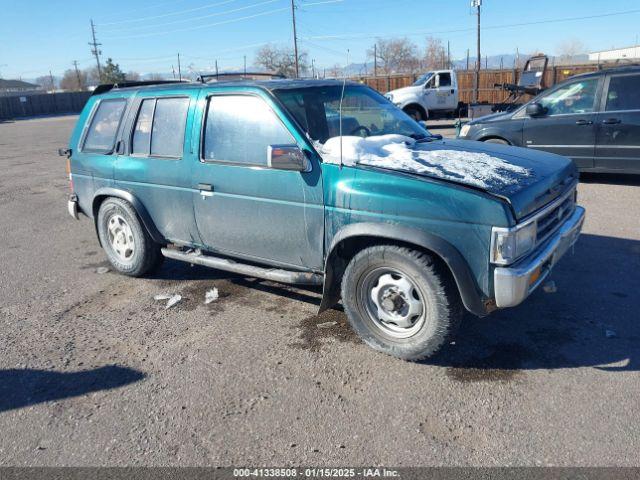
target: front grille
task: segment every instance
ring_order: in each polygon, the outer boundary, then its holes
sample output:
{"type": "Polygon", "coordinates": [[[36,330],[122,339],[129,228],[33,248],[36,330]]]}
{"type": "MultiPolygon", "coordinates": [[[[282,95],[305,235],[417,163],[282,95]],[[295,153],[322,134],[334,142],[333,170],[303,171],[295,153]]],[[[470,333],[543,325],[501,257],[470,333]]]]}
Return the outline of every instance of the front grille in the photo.
{"type": "Polygon", "coordinates": [[[562,203],[561,203],[547,212],[537,219],[537,244],[541,243],[560,227],[573,213],[575,209],[575,186],[570,193],[562,203]]]}

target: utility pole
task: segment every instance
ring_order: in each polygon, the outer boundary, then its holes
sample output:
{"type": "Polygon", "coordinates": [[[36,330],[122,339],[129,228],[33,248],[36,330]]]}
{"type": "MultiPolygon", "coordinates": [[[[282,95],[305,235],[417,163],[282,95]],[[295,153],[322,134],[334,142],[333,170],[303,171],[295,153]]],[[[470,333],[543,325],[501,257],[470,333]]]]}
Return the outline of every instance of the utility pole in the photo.
{"type": "Polygon", "coordinates": [[[218,62],[216,58],[215,63],[215,70],[216,80],[218,80],[219,71],[218,70],[218,62]]]}
{"type": "Polygon", "coordinates": [[[244,55],[244,76],[246,80],[247,68],[246,59],[246,55],[244,55]]]}
{"type": "Polygon", "coordinates": [[[312,78],[316,79],[315,78],[315,59],[312,59],[312,65],[311,63],[312,69],[312,78]]]}
{"type": "Polygon", "coordinates": [[[451,65],[450,48],[450,41],[447,41],[447,69],[451,69],[451,65]]]}
{"type": "Polygon", "coordinates": [[[83,90],[83,88],[81,80],[80,73],[78,69],[78,63],[75,59],[73,62],[77,81],[78,90],[83,90]]]}
{"type": "Polygon", "coordinates": [[[296,7],[295,4],[295,0],[291,0],[291,11],[292,15],[293,35],[294,44],[295,66],[295,74],[296,78],[299,78],[299,66],[298,45],[297,32],[295,15],[295,11],[296,7]]]}
{"type": "Polygon", "coordinates": [[[102,44],[97,42],[96,38],[95,29],[95,25],[92,19],[90,20],[92,35],[92,42],[89,42],[89,45],[92,47],[91,52],[95,57],[97,65],[99,81],[102,79],[100,59],[99,57],[102,52],[97,48],[102,44]]]}
{"type": "Polygon", "coordinates": [[[53,76],[51,70],[49,70],[49,75],[50,79],[51,89],[53,91],[55,91],[55,85],[53,76]]]}
{"type": "Polygon", "coordinates": [[[176,78],[174,65],[172,63],[171,67],[173,76],[174,81],[175,79],[176,78]]]}
{"type": "Polygon", "coordinates": [[[477,103],[479,100],[479,87],[480,79],[481,57],[481,10],[482,0],[471,0],[471,6],[476,8],[477,22],[477,57],[475,77],[474,94],[474,101],[477,103]]]}
{"type": "Polygon", "coordinates": [[[377,77],[377,57],[378,59],[377,52],[377,43],[375,43],[374,46],[374,77],[377,77]]]}
{"type": "Polygon", "coordinates": [[[466,69],[468,72],[469,68],[469,59],[470,53],[469,49],[467,49],[466,62],[466,69]]]}
{"type": "Polygon", "coordinates": [[[178,73],[179,81],[183,80],[182,79],[181,74],[181,66],[180,59],[180,55],[178,52],[177,56],[178,68],[178,73]]]}

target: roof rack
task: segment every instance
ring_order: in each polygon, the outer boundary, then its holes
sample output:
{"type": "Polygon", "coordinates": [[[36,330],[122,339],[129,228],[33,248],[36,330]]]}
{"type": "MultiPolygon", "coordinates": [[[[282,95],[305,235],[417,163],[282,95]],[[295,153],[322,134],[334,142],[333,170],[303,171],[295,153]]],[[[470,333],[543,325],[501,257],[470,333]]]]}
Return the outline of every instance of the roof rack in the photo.
{"type": "Polygon", "coordinates": [[[235,80],[239,81],[248,80],[255,80],[262,79],[266,80],[275,79],[282,79],[287,78],[280,74],[271,72],[223,72],[225,73],[209,74],[202,74],[197,77],[197,82],[206,83],[211,80],[216,80],[223,79],[227,81],[231,81],[235,80]]]}
{"type": "Polygon", "coordinates": [[[142,86],[158,85],[167,84],[185,83],[189,83],[189,82],[177,80],[151,80],[149,81],[128,81],[120,82],[112,84],[100,84],[93,90],[92,95],[96,95],[104,93],[109,91],[113,89],[122,88],[142,86]]]}

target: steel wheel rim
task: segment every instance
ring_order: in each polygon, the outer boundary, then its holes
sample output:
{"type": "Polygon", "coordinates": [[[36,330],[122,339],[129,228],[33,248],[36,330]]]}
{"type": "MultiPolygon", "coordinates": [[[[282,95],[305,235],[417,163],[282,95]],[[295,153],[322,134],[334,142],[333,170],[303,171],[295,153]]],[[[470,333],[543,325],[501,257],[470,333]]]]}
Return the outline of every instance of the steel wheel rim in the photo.
{"type": "Polygon", "coordinates": [[[375,326],[387,335],[396,338],[407,338],[413,336],[423,328],[426,318],[426,307],[423,294],[417,286],[415,281],[407,274],[397,269],[391,268],[377,268],[366,273],[363,278],[359,294],[361,302],[364,306],[370,319],[375,326]]]}
{"type": "Polygon", "coordinates": [[[107,231],[110,247],[121,262],[128,264],[132,263],[135,252],[135,241],[132,230],[126,220],[120,214],[112,214],[107,221],[107,231]]]}

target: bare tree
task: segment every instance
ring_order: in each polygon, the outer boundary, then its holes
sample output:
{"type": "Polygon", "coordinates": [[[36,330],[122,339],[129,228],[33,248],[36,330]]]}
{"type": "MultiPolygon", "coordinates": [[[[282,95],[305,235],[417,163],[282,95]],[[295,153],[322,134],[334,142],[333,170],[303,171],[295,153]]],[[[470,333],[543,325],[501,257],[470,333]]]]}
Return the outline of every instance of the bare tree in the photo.
{"type": "Polygon", "coordinates": [[[148,75],[147,74],[147,78],[152,81],[165,80],[165,76],[161,75],[163,74],[156,73],[152,73],[148,75]]]}
{"type": "Polygon", "coordinates": [[[336,64],[328,70],[328,74],[330,78],[337,78],[342,77],[343,73],[342,74],[343,70],[342,67],[338,64],[336,64]]]}
{"type": "Polygon", "coordinates": [[[66,70],[60,82],[60,88],[64,90],[73,91],[81,91],[86,89],[87,83],[87,76],[86,72],[82,71],[78,71],[77,73],[75,69],[66,70]]]}
{"type": "Polygon", "coordinates": [[[130,71],[126,73],[126,80],[131,81],[139,81],[141,78],[140,74],[137,72],[134,71],[130,71]]]}
{"type": "Polygon", "coordinates": [[[416,44],[405,38],[386,39],[377,39],[376,48],[370,48],[367,52],[369,58],[377,57],[378,67],[382,73],[388,74],[395,73],[407,73],[415,71],[420,66],[420,61],[418,57],[418,48],[416,44]]]}
{"type": "Polygon", "coordinates": [[[44,90],[49,91],[55,90],[56,87],[55,78],[53,78],[49,75],[46,75],[35,78],[35,83],[44,89],[44,90]]]}
{"type": "Polygon", "coordinates": [[[575,61],[577,56],[587,53],[587,48],[581,40],[575,38],[566,40],[560,43],[557,48],[558,58],[561,63],[569,63],[575,61]]]}
{"type": "MultiPolygon", "coordinates": [[[[295,55],[292,49],[287,47],[279,47],[271,44],[267,44],[260,48],[257,52],[255,57],[254,64],[274,73],[288,77],[295,77],[295,55]]],[[[308,62],[308,54],[304,51],[299,51],[298,58],[300,73],[303,74],[309,69],[308,62]]]]}
{"type": "Polygon", "coordinates": [[[429,69],[447,68],[446,50],[441,39],[431,37],[427,37],[424,58],[424,68],[429,69]]]}

